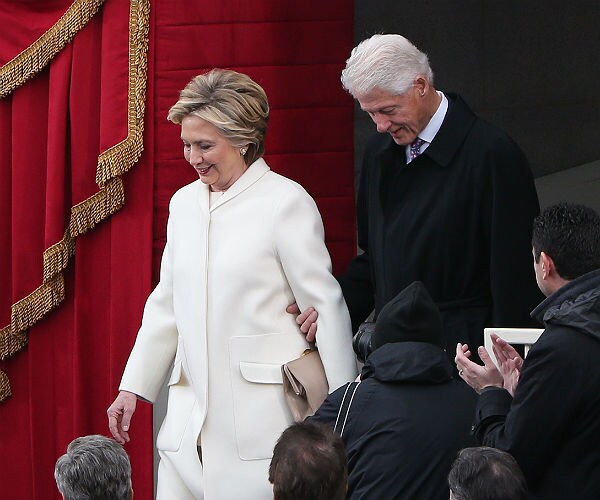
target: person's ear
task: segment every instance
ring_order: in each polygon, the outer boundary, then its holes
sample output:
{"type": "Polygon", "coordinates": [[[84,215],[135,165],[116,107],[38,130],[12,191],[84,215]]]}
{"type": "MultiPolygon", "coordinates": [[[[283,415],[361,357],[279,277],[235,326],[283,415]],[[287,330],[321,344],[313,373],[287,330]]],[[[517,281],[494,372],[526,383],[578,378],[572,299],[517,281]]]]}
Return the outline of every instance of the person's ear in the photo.
{"type": "Polygon", "coordinates": [[[555,266],[553,260],[549,255],[542,251],[540,254],[540,264],[542,272],[543,278],[546,279],[550,276],[555,275],[555,266]]]}
{"type": "Polygon", "coordinates": [[[423,97],[428,89],[428,82],[425,77],[421,75],[417,75],[413,81],[413,85],[417,92],[420,97],[423,97]]]}

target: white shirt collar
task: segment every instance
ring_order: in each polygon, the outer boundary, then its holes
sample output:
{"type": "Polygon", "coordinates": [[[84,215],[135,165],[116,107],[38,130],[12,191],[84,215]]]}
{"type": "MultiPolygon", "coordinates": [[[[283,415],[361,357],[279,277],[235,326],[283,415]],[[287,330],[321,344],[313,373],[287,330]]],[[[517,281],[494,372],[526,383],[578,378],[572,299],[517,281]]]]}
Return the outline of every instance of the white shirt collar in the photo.
{"type": "MultiPolygon", "coordinates": [[[[440,129],[448,109],[448,100],[442,91],[436,91],[441,98],[441,101],[437,109],[424,129],[417,136],[425,141],[427,141],[420,147],[420,153],[424,152],[432,141],[440,129]]],[[[406,148],[406,153],[407,163],[410,163],[410,144],[406,148]]]]}
{"type": "Polygon", "coordinates": [[[441,101],[436,111],[426,126],[418,135],[422,139],[426,141],[427,143],[431,143],[439,130],[445,117],[446,113],[448,109],[448,101],[445,95],[441,91],[436,91],[441,98],[441,101]]]}

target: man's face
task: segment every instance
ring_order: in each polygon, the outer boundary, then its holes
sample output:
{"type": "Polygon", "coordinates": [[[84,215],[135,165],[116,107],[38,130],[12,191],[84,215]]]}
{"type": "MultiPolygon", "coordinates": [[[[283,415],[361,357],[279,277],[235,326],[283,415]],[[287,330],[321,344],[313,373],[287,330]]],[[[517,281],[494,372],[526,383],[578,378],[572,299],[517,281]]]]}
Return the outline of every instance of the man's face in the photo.
{"type": "Polygon", "coordinates": [[[404,94],[398,96],[376,88],[366,94],[356,97],[362,109],[368,113],[376,125],[378,133],[389,133],[397,145],[407,145],[414,141],[419,133],[428,123],[432,115],[426,100],[422,98],[420,86],[415,84],[404,94]]]}

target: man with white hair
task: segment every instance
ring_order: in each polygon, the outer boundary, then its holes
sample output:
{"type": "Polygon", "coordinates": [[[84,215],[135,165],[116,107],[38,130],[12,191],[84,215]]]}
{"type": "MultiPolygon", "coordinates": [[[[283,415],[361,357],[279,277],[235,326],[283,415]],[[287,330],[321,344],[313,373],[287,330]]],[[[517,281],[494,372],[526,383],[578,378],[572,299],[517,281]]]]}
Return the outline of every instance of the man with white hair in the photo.
{"type": "MultiPolygon", "coordinates": [[[[529,164],[519,147],[502,131],[477,117],[458,95],[436,91],[428,57],[401,35],[373,35],[354,48],[342,74],[342,83],[374,121],[378,132],[367,145],[361,174],[357,210],[359,246],[364,252],[353,260],[345,274],[339,278],[355,329],[375,308],[375,316],[386,303],[411,282],[422,281],[441,311],[446,351],[452,353],[457,342],[482,343],[484,326],[530,326],[529,312],[540,296],[534,285],[530,261],[531,222],[540,210],[529,164]]],[[[298,317],[299,324],[307,318],[306,314],[298,317]]]]}

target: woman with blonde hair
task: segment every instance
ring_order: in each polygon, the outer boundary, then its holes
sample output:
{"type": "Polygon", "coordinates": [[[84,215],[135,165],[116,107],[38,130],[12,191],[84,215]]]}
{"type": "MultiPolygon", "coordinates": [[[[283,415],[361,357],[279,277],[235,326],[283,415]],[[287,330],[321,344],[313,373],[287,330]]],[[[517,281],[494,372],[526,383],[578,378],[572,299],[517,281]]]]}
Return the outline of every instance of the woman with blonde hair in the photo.
{"type": "Polygon", "coordinates": [[[313,305],[319,312],[319,349],[331,391],[355,377],[356,365],[351,346],[350,318],[338,284],[331,274],[331,261],[325,245],[322,221],[314,201],[300,185],[271,171],[263,157],[269,109],[264,89],[246,75],[228,70],[216,69],[192,79],[169,112],[168,120],[180,125],[185,158],[197,172],[200,179],[180,189],[171,199],[167,232],[167,243],[162,257],[160,281],[146,303],[141,327],[121,381],[119,394],[108,410],[110,430],[119,443],[128,441],[130,422],[138,398],[153,402],[170,370],[167,412],[156,441],[160,457],[157,499],[272,499],[267,471],[275,441],[292,420],[283,398],[281,364],[299,356],[308,345],[293,316],[286,312],[286,306],[296,301],[303,308],[313,305]]]}

